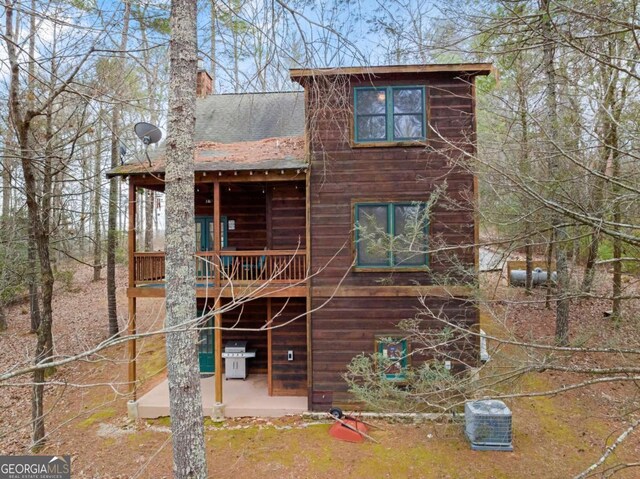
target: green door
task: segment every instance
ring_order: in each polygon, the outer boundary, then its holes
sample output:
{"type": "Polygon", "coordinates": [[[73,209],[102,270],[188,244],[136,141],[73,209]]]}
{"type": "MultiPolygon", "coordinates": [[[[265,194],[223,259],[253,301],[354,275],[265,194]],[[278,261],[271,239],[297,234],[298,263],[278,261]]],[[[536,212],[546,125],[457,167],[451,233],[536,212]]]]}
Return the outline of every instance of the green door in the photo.
{"type": "MultiPolygon", "coordinates": [[[[201,327],[208,329],[201,329],[199,337],[199,357],[200,373],[215,373],[215,367],[214,342],[213,325],[213,315],[202,322],[201,327]]],[[[198,312],[198,316],[202,315],[204,311],[200,310],[198,312]]]]}
{"type": "MultiPolygon", "coordinates": [[[[195,216],[195,230],[196,252],[203,251],[212,251],[214,244],[214,236],[213,217],[209,216],[195,216]]],[[[222,240],[220,246],[221,249],[227,246],[227,220],[225,216],[221,216],[221,224],[222,240]]]]}
{"type": "MultiPolygon", "coordinates": [[[[212,216],[195,216],[195,240],[196,252],[213,251],[214,247],[214,229],[212,216]]],[[[197,277],[211,277],[213,272],[210,268],[210,264],[204,261],[197,261],[197,277]]],[[[221,249],[227,246],[227,220],[225,216],[221,216],[221,230],[222,234],[221,249]]]]}
{"type": "MultiPolygon", "coordinates": [[[[199,341],[199,355],[200,373],[215,373],[214,339],[213,322],[213,316],[203,321],[206,321],[201,325],[204,329],[200,330],[199,341]]],[[[213,216],[197,216],[195,219],[195,232],[196,252],[207,251],[212,251],[214,246],[214,237],[213,216]]],[[[209,278],[213,276],[213,272],[210,268],[210,264],[205,261],[197,261],[197,273],[198,277],[205,277],[209,278]]],[[[227,245],[227,222],[226,217],[221,217],[221,230],[222,234],[221,249],[227,245]]],[[[198,316],[202,315],[204,311],[198,310],[198,316]]]]}

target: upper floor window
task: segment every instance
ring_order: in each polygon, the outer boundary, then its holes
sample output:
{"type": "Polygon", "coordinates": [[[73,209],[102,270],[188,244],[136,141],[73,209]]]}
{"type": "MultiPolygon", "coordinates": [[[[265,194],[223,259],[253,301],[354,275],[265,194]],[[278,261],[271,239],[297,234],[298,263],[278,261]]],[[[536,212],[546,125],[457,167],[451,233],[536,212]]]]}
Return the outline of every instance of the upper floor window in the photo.
{"type": "Polygon", "coordinates": [[[387,87],[354,87],[354,138],[357,143],[380,142],[395,142],[421,140],[426,139],[425,88],[421,86],[391,86],[387,87]]]}
{"type": "Polygon", "coordinates": [[[428,266],[428,211],[425,203],[420,202],[404,203],[397,203],[359,203],[355,205],[355,230],[357,266],[365,268],[384,268],[388,267],[401,268],[410,267],[417,268],[428,266]]]}

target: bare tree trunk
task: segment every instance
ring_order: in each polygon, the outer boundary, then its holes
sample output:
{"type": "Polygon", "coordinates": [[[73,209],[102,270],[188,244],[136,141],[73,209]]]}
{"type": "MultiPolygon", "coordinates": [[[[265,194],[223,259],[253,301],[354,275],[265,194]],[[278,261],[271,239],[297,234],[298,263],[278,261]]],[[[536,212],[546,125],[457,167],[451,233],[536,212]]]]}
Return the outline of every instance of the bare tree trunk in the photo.
{"type": "Polygon", "coordinates": [[[78,234],[79,236],[79,243],[78,245],[80,258],[84,260],[86,252],[85,249],[86,227],[87,205],[87,191],[86,184],[89,179],[88,164],[89,164],[88,159],[85,155],[86,153],[84,148],[82,148],[82,153],[83,157],[81,161],[82,172],[81,193],[81,210],[79,230],[78,234]]]}
{"type": "MultiPolygon", "coordinates": [[[[4,130],[3,153],[3,160],[0,166],[2,166],[2,216],[0,219],[0,239],[6,242],[9,236],[9,231],[11,227],[10,221],[11,205],[11,159],[14,153],[12,148],[9,148],[10,141],[8,132],[4,130]]],[[[8,326],[7,324],[3,301],[0,298],[0,331],[6,330],[8,326]]],[[[4,287],[5,281],[4,275],[6,270],[4,267],[0,273],[0,288],[4,287]]],[[[6,257],[1,259],[6,261],[6,257]]]]}
{"type": "Polygon", "coordinates": [[[217,13],[216,0],[211,0],[211,5],[210,9],[211,17],[211,33],[210,48],[211,62],[210,73],[212,80],[212,89],[211,93],[215,95],[216,89],[216,75],[217,47],[216,43],[217,37],[217,13]]]}
{"type": "MultiPolygon", "coordinates": [[[[518,80],[518,103],[519,117],[521,129],[521,137],[520,170],[525,177],[528,177],[530,166],[529,167],[528,116],[525,88],[524,84],[526,80],[522,78],[522,74],[519,71],[518,80]]],[[[532,230],[530,221],[527,218],[525,226],[525,262],[526,266],[525,287],[525,293],[530,296],[533,284],[532,265],[532,230]]]]}
{"type": "Polygon", "coordinates": [[[12,147],[8,147],[13,143],[10,140],[10,134],[6,131],[4,137],[4,152],[2,164],[2,216],[3,226],[7,227],[11,214],[12,177],[12,170],[13,156],[15,153],[12,147]]]}
{"type": "MultiPolygon", "coordinates": [[[[551,143],[548,150],[549,173],[553,191],[559,187],[559,182],[561,170],[559,163],[560,156],[557,150],[558,140],[557,85],[555,62],[556,43],[550,18],[549,0],[540,0],[543,18],[542,25],[544,41],[543,50],[543,60],[546,79],[545,97],[548,119],[546,127],[551,143]]],[[[568,238],[566,227],[562,225],[563,219],[558,213],[553,213],[552,222],[556,244],[557,291],[556,310],[556,323],[555,340],[560,345],[567,345],[569,337],[569,275],[567,255],[567,242],[568,238]]],[[[555,196],[555,192],[551,191],[552,197],[555,196]]]]}
{"type": "Polygon", "coordinates": [[[239,65],[240,59],[239,44],[239,40],[238,35],[239,35],[237,22],[239,21],[235,11],[231,11],[231,16],[232,37],[233,41],[233,65],[234,87],[234,93],[238,93],[240,91],[239,78],[239,65]]]}
{"type": "Polygon", "coordinates": [[[166,327],[180,329],[166,334],[167,367],[170,396],[170,408],[174,463],[174,477],[179,478],[207,478],[200,382],[196,345],[197,335],[195,324],[191,323],[196,317],[195,275],[193,233],[194,201],[194,172],[193,168],[195,115],[195,93],[197,62],[196,37],[196,3],[189,0],[173,0],[171,7],[170,71],[166,182],[166,327]],[[193,325],[184,329],[187,324],[193,325]]]}
{"type": "Polygon", "coordinates": [[[526,276],[525,283],[525,292],[527,295],[531,295],[533,283],[532,268],[532,242],[529,231],[527,229],[526,233],[527,237],[526,239],[525,250],[526,276]]]}
{"type": "Polygon", "coordinates": [[[547,249],[546,260],[546,269],[548,274],[547,279],[546,287],[545,306],[546,309],[550,309],[550,304],[553,287],[553,284],[550,277],[552,264],[553,252],[554,237],[554,233],[552,230],[551,232],[547,249]]]}
{"type": "Polygon", "coordinates": [[[585,293],[590,293],[595,275],[595,265],[598,253],[600,241],[600,236],[595,230],[591,236],[591,243],[590,241],[583,279],[581,286],[581,291],[585,293]]]}
{"type": "Polygon", "coordinates": [[[33,225],[29,223],[28,230],[29,243],[27,247],[27,260],[28,276],[27,280],[29,292],[30,320],[30,331],[34,333],[38,330],[41,321],[41,317],[39,303],[38,272],[36,253],[35,236],[33,229],[33,225]]]}
{"type": "Polygon", "coordinates": [[[4,306],[1,301],[0,303],[0,331],[4,331],[8,328],[4,306]]]}
{"type": "MultiPolygon", "coordinates": [[[[619,235],[613,236],[613,259],[615,260],[613,264],[612,287],[612,318],[616,320],[621,318],[622,273],[622,261],[619,259],[623,257],[622,245],[622,241],[619,235]]],[[[612,150],[611,154],[612,158],[612,175],[615,179],[620,177],[620,163],[618,145],[617,126],[614,122],[612,126],[613,130],[612,135],[612,150]]],[[[613,199],[613,219],[615,224],[614,229],[615,232],[620,232],[620,227],[618,226],[621,222],[622,216],[618,187],[614,185],[612,188],[615,195],[613,199]]]]}
{"type": "MultiPolygon", "coordinates": [[[[118,233],[117,228],[119,204],[119,198],[120,182],[119,178],[114,176],[110,179],[107,244],[107,291],[109,336],[117,336],[119,331],[117,311],[115,272],[116,266],[116,251],[118,244],[118,233]]],[[[111,122],[111,168],[118,167],[120,154],[119,147],[119,131],[121,111],[120,103],[116,103],[113,107],[111,122]]],[[[123,27],[120,46],[120,59],[118,63],[120,71],[124,71],[125,64],[124,59],[124,53],[127,47],[130,12],[130,2],[125,0],[124,5],[123,27]]]]}
{"type": "Polygon", "coordinates": [[[98,123],[96,145],[96,149],[93,168],[93,219],[94,241],[93,260],[93,281],[100,281],[102,266],[102,236],[101,213],[102,186],[101,169],[102,141],[103,142],[101,123],[103,111],[101,107],[98,115],[99,119],[98,123]]]}

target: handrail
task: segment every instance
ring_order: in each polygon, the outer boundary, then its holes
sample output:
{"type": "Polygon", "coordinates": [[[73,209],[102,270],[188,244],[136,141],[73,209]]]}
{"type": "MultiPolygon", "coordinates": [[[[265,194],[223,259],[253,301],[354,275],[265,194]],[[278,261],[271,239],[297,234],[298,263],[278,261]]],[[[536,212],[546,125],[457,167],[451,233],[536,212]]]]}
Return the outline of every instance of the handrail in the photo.
{"type": "MultiPolygon", "coordinates": [[[[306,277],[306,250],[257,250],[243,251],[225,250],[199,252],[195,254],[196,268],[196,280],[213,286],[215,282],[215,268],[220,268],[220,283],[225,284],[231,282],[235,284],[272,283],[291,283],[303,281],[306,277]]],[[[133,268],[135,285],[156,284],[162,284],[165,280],[165,252],[136,252],[133,256],[134,261],[133,268]]]]}

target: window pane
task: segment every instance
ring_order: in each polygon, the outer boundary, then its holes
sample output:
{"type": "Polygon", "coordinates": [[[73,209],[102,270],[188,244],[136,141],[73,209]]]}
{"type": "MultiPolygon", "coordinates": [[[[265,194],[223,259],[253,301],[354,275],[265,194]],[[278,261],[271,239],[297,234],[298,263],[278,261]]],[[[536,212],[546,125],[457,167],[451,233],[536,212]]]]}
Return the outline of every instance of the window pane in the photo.
{"type": "Polygon", "coordinates": [[[395,234],[393,246],[394,254],[394,264],[400,266],[405,266],[426,265],[426,250],[428,246],[427,237],[427,230],[428,218],[426,210],[423,205],[417,204],[394,205],[394,230],[395,234]]]}
{"type": "Polygon", "coordinates": [[[366,116],[364,117],[358,117],[357,123],[358,131],[357,140],[386,140],[386,125],[385,116],[366,116]]]}
{"type": "Polygon", "coordinates": [[[422,113],[423,109],[423,89],[412,88],[414,89],[393,89],[393,95],[394,113],[422,113]]]}
{"type": "Polygon", "coordinates": [[[357,90],[356,96],[357,98],[356,112],[358,115],[367,114],[386,114],[386,94],[384,90],[357,90]]]}
{"type": "Polygon", "coordinates": [[[390,240],[388,232],[388,209],[386,205],[362,205],[357,208],[358,214],[357,220],[358,236],[357,252],[359,265],[389,265],[389,246],[390,240]]]}
{"type": "Polygon", "coordinates": [[[196,252],[197,252],[201,251],[202,247],[202,232],[201,234],[202,223],[198,220],[195,224],[195,240],[196,252]]]}
{"type": "Polygon", "coordinates": [[[422,121],[423,117],[420,113],[420,115],[394,115],[394,139],[416,139],[423,138],[423,125],[422,121]]]}

